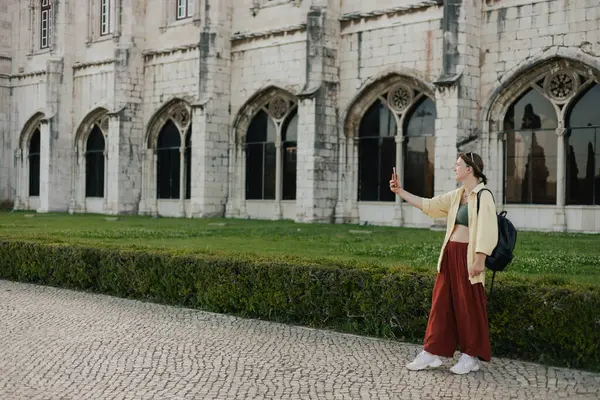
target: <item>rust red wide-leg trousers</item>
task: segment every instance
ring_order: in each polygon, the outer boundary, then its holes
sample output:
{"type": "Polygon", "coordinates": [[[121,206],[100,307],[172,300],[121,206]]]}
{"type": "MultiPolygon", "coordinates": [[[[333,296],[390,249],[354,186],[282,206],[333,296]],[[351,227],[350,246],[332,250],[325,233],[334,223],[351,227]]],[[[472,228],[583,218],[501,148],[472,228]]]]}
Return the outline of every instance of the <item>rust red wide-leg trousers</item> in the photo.
{"type": "Polygon", "coordinates": [[[445,248],[440,271],[437,276],[432,295],[432,307],[430,313],[424,341],[424,349],[432,354],[444,357],[453,357],[457,344],[461,352],[476,357],[484,361],[490,361],[491,357],[485,292],[482,283],[472,285],[469,281],[467,266],[467,251],[468,243],[448,242],[445,248]]]}

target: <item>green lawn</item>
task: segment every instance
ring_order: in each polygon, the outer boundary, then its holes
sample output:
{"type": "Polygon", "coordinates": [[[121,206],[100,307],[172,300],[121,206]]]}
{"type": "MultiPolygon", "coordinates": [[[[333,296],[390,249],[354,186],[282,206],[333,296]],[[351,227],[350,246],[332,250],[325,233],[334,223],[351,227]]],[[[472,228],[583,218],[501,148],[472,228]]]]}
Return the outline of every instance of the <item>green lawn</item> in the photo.
{"type": "MultiPolygon", "coordinates": [[[[107,221],[103,215],[34,214],[32,218],[21,212],[1,212],[0,217],[0,238],[32,240],[55,243],[101,244],[105,246],[144,249],[175,249],[196,252],[230,252],[299,257],[313,259],[336,259],[372,262],[387,266],[403,264],[414,267],[435,268],[444,233],[424,229],[419,229],[348,225],[298,224],[290,221],[258,221],[254,220],[153,218],[134,216],[120,216],[118,221],[107,221]],[[351,233],[350,230],[370,231],[370,234],[351,233]]],[[[567,280],[600,285],[600,235],[519,232],[515,261],[503,275],[512,276],[520,274],[557,275],[567,280]]]]}

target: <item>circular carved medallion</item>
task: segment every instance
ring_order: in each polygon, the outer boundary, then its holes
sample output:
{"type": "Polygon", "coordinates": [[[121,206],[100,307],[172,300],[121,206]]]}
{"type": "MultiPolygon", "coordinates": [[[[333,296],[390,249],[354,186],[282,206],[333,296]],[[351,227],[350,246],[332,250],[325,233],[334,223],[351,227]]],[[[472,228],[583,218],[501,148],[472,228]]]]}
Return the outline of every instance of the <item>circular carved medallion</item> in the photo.
{"type": "Polygon", "coordinates": [[[395,112],[399,113],[405,110],[411,103],[413,99],[413,91],[406,85],[401,84],[392,88],[388,93],[388,97],[387,99],[389,107],[395,112]]]}
{"type": "Polygon", "coordinates": [[[557,101],[561,102],[566,100],[575,94],[579,86],[579,80],[577,74],[572,71],[562,70],[549,75],[547,77],[544,84],[544,90],[549,97],[557,101]]]}
{"type": "Polygon", "coordinates": [[[188,110],[183,106],[181,106],[176,109],[171,115],[173,119],[177,122],[180,127],[183,128],[187,126],[190,121],[190,116],[188,110]]]}
{"type": "Polygon", "coordinates": [[[275,119],[280,119],[284,117],[287,113],[288,109],[288,103],[283,97],[277,96],[270,101],[268,109],[271,116],[275,119]]]}

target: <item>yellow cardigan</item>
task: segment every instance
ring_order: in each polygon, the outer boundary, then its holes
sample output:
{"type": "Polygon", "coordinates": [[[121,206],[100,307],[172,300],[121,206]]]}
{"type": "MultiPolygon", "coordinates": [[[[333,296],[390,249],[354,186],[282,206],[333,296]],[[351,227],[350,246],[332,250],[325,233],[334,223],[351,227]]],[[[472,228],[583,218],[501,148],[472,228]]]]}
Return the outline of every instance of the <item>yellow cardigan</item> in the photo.
{"type": "MultiPolygon", "coordinates": [[[[495,203],[491,194],[488,190],[481,194],[479,211],[477,215],[477,193],[485,187],[482,182],[473,189],[468,198],[468,209],[469,239],[467,257],[467,269],[470,271],[474,263],[476,253],[483,253],[489,256],[498,243],[498,224],[495,203]]],[[[447,216],[447,229],[437,266],[437,271],[440,271],[441,263],[445,248],[454,229],[457,211],[465,189],[462,187],[452,191],[435,197],[431,199],[422,199],[422,211],[431,218],[439,218],[447,216]]],[[[469,279],[472,284],[481,283],[485,286],[485,272],[469,279]]]]}

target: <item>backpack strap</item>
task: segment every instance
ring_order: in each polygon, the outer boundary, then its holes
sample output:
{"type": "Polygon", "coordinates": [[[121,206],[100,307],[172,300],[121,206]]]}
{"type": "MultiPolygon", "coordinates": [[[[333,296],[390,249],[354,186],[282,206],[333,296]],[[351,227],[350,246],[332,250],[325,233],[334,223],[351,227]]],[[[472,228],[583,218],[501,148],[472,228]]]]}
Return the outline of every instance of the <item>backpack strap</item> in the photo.
{"type": "MultiPolygon", "coordinates": [[[[477,213],[479,212],[480,206],[480,201],[481,193],[484,191],[489,191],[494,199],[493,194],[490,189],[484,188],[477,193],[477,213]]],[[[492,294],[496,271],[494,271],[493,274],[489,293],[487,297],[487,301],[489,302],[491,298],[492,294]]]]}
{"type": "MultiPolygon", "coordinates": [[[[493,193],[487,188],[482,188],[477,194],[477,213],[479,212],[480,206],[480,202],[481,194],[483,191],[487,191],[491,193],[493,200],[494,198],[493,193]]],[[[495,203],[495,200],[494,201],[495,203]]]]}

